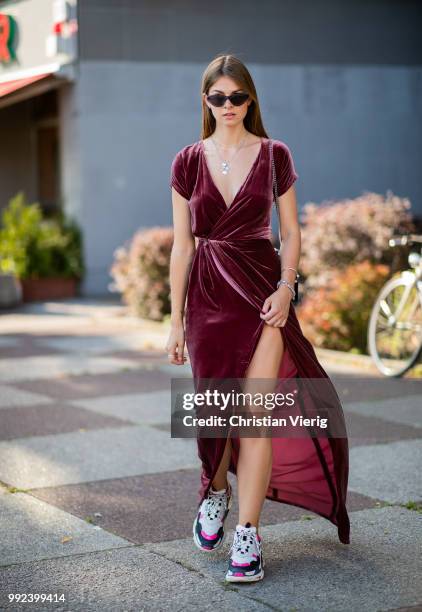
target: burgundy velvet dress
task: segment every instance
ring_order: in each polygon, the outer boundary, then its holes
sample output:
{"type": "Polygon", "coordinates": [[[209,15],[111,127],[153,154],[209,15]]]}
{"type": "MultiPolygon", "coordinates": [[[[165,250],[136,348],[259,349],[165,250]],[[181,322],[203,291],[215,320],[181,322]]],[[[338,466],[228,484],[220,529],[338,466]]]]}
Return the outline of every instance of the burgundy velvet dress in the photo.
{"type": "MultiPolygon", "coordinates": [[[[280,259],[271,243],[272,173],[268,138],[262,138],[260,150],[245,180],[228,208],[212,178],[206,160],[202,140],[187,145],[176,154],[171,165],[171,184],[187,201],[190,209],[192,234],[199,239],[189,276],[185,315],[185,339],[194,378],[243,378],[251,360],[265,322],[259,317],[263,302],[275,289],[280,276],[280,259]]],[[[266,498],[307,509],[337,525],[339,541],[349,544],[350,527],[346,504],[349,463],[348,440],[346,436],[322,439],[315,437],[272,438],[273,454],[273,467],[266,498]]],[[[292,301],[285,327],[279,327],[284,343],[284,350],[279,369],[279,378],[325,378],[337,400],[330,408],[337,420],[344,422],[342,407],[328,375],[319,362],[311,344],[302,333],[292,301]]],[[[198,507],[207,494],[222,458],[226,442],[226,438],[207,438],[197,437],[198,455],[202,463],[202,469],[198,507]]],[[[284,194],[298,177],[289,148],[283,141],[273,139],[273,151],[276,168],[278,195],[284,194]]],[[[239,438],[232,438],[232,453],[229,471],[235,474],[239,450],[239,438]]]]}

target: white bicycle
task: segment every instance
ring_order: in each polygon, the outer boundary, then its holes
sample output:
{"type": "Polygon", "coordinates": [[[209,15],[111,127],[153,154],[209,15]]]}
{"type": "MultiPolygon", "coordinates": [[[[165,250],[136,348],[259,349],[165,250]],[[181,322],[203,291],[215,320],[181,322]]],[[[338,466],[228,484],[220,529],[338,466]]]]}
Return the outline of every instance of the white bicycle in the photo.
{"type": "Polygon", "coordinates": [[[369,321],[367,339],[369,353],[380,372],[384,375],[390,377],[400,377],[417,362],[422,346],[422,235],[411,234],[403,236],[394,236],[388,241],[391,247],[414,244],[419,245],[417,249],[409,253],[408,260],[410,268],[391,278],[380,291],[373,307],[369,321]]]}

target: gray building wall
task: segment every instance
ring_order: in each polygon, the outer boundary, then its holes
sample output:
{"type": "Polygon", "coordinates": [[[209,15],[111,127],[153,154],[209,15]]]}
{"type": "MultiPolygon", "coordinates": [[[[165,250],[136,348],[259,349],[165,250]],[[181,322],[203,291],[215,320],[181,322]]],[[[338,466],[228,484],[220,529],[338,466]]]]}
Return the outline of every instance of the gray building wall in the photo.
{"type": "MultiPolygon", "coordinates": [[[[265,127],[270,135],[286,142],[291,148],[300,177],[296,185],[299,207],[308,202],[359,196],[365,189],[385,193],[388,189],[411,200],[414,210],[422,216],[422,188],[418,175],[422,150],[422,54],[419,31],[419,3],[415,1],[359,0],[354,2],[250,0],[228,3],[217,0],[211,5],[190,0],[157,3],[150,0],[83,0],[77,4],[79,57],[74,83],[59,87],[59,99],[62,193],[64,208],[81,222],[84,235],[87,276],[81,291],[93,295],[107,292],[114,249],[130,238],[139,227],[172,224],[171,192],[169,184],[171,159],[180,148],[200,138],[200,84],[203,70],[216,53],[234,53],[246,62],[256,83],[265,127]]],[[[1,181],[7,191],[12,189],[12,177],[34,197],[34,169],[30,130],[26,124],[25,105],[0,109],[0,131],[3,141],[0,151],[1,181]]],[[[1,11],[11,8],[25,20],[35,14],[50,24],[51,0],[22,0],[18,2],[0,2],[1,11]]],[[[36,52],[33,62],[44,61],[41,50],[36,52]]],[[[25,53],[31,41],[21,41],[25,53]]]]}
{"type": "Polygon", "coordinates": [[[265,126],[270,135],[286,142],[291,148],[300,178],[296,184],[299,208],[306,202],[357,196],[366,190],[384,193],[390,188],[396,195],[409,197],[416,212],[422,214],[422,187],[418,177],[422,148],[421,128],[422,58],[417,16],[420,7],[417,2],[354,1],[349,3],[256,1],[199,3],[191,1],[163,3],[103,0],[86,0],[79,4],[80,34],[80,68],[81,196],[89,269],[85,290],[91,293],[105,289],[113,249],[129,238],[138,227],[172,223],[169,177],[171,159],[179,148],[200,138],[200,83],[203,70],[216,53],[233,52],[246,62],[256,83],[265,126]]]}

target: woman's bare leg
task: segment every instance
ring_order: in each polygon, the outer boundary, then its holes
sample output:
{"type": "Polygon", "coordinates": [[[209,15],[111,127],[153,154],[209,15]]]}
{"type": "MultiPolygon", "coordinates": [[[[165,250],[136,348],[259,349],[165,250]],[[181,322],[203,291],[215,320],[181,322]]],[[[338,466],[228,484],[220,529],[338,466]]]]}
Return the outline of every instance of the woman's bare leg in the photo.
{"type": "MultiPolygon", "coordinates": [[[[239,437],[240,447],[237,468],[237,472],[239,507],[239,523],[243,525],[249,522],[256,527],[258,533],[260,515],[271,476],[272,464],[272,437],[249,438],[245,437],[239,437]]],[[[261,336],[248,369],[245,375],[245,379],[252,378],[262,379],[267,378],[274,379],[278,377],[279,368],[284,348],[280,328],[264,324],[261,336]]],[[[275,387],[273,386],[267,390],[271,391],[275,387]]]]}
{"type": "Polygon", "coordinates": [[[227,487],[228,483],[227,478],[227,473],[230,462],[232,446],[231,448],[231,439],[227,438],[226,444],[223,456],[218,469],[212,483],[214,490],[220,490],[227,487]]]}

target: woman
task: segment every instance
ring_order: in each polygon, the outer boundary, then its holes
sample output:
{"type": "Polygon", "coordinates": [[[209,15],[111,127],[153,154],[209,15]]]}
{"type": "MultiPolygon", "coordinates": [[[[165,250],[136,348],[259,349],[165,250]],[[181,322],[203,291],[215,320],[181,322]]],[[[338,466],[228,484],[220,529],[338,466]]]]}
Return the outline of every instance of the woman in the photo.
{"type": "MultiPolygon", "coordinates": [[[[300,236],[294,182],[298,178],[289,148],[282,141],[273,140],[282,243],[282,262],[271,243],[272,170],[269,139],[263,125],[256,91],[251,77],[243,62],[231,55],[217,56],[205,70],[202,81],[202,139],[179,150],[172,162],[171,179],[174,228],[174,242],[171,255],[170,276],[172,310],[170,335],[166,347],[171,364],[182,365],[185,361],[184,350],[185,336],[194,378],[240,378],[246,382],[253,379],[319,378],[334,387],[316,357],[313,347],[303,335],[291,302],[300,254],[300,236]],[[183,318],[186,297],[185,333],[183,318]]],[[[227,478],[228,470],[238,477],[239,519],[234,535],[226,581],[257,581],[264,577],[262,547],[259,524],[262,505],[265,498],[306,508],[328,519],[337,526],[340,542],[349,543],[349,521],[345,505],[348,474],[348,437],[318,439],[307,434],[304,438],[256,437],[198,437],[198,454],[202,462],[200,498],[193,528],[194,543],[203,551],[210,552],[220,548],[224,537],[224,522],[231,506],[232,490],[227,478]]],[[[330,413],[340,424],[344,422],[340,403],[334,391],[335,401],[330,413]]],[[[318,401],[301,407],[303,416],[318,408],[318,401]]]]}

